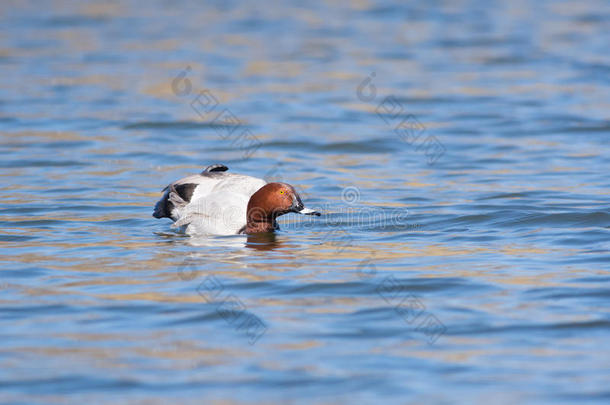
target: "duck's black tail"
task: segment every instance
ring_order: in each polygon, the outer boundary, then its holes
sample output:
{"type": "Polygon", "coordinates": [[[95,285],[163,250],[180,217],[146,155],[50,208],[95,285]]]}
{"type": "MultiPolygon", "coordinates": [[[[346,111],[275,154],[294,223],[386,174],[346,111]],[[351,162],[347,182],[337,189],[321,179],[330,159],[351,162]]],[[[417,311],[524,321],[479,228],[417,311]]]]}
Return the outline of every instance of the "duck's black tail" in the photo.
{"type": "Polygon", "coordinates": [[[153,217],[158,218],[162,218],[166,217],[171,218],[170,216],[171,210],[173,207],[171,203],[168,198],[169,194],[168,187],[164,190],[166,191],[163,196],[156,204],[154,208],[153,217]]]}
{"type": "Polygon", "coordinates": [[[172,184],[164,189],[165,192],[163,196],[156,204],[154,208],[153,217],[158,218],[163,218],[165,217],[173,219],[172,215],[174,207],[177,205],[181,206],[189,203],[197,185],[192,183],[185,183],[176,185],[172,184]]]}

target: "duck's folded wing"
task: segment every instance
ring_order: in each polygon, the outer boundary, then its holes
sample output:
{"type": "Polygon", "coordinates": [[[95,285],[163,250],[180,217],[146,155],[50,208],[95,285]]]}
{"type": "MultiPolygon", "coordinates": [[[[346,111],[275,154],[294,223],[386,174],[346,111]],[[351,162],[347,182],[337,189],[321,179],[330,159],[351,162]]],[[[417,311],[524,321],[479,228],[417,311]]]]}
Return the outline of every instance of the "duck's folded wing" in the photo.
{"type": "Polygon", "coordinates": [[[246,213],[249,196],[239,193],[223,192],[222,194],[212,193],[191,202],[179,209],[180,216],[173,225],[175,227],[185,227],[185,233],[192,235],[202,234],[225,235],[237,234],[242,227],[246,225],[246,213]]]}
{"type": "Polygon", "coordinates": [[[196,201],[214,194],[216,199],[221,200],[223,195],[232,193],[241,194],[248,198],[259,189],[267,183],[264,180],[248,176],[215,171],[211,171],[186,177],[171,184],[164,190],[164,194],[155,206],[153,216],[156,218],[162,218],[167,217],[174,220],[180,219],[179,208],[169,197],[172,192],[181,198],[174,198],[175,201],[179,203],[196,201]]]}
{"type": "MultiPolygon", "coordinates": [[[[164,193],[160,200],[156,203],[153,214],[154,218],[170,218],[175,221],[180,217],[176,211],[176,207],[170,199],[170,193],[173,192],[181,199],[175,199],[179,202],[183,201],[188,203],[192,200],[199,198],[211,192],[217,184],[223,181],[223,178],[229,174],[212,167],[211,171],[207,169],[201,173],[185,177],[170,184],[164,189],[164,193]]],[[[222,168],[226,168],[224,165],[222,168]]]]}

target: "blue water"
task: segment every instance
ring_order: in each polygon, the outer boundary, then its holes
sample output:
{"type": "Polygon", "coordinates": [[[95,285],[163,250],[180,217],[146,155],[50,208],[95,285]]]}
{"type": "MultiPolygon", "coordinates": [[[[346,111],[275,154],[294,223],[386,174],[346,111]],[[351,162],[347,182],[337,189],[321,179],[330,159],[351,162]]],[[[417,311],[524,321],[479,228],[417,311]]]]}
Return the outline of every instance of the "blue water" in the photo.
{"type": "Polygon", "coordinates": [[[609,208],[610,170],[610,4],[606,1],[489,1],[379,2],[192,3],[157,1],[142,2],[5,2],[0,13],[0,174],[0,403],[321,403],[608,403],[610,396],[610,213],[609,208]],[[152,219],[152,209],[164,185],[213,163],[224,163],[234,172],[294,184],[308,206],[323,211],[322,218],[281,217],[282,230],[273,236],[189,238],[172,231],[169,221],[152,219]]]}

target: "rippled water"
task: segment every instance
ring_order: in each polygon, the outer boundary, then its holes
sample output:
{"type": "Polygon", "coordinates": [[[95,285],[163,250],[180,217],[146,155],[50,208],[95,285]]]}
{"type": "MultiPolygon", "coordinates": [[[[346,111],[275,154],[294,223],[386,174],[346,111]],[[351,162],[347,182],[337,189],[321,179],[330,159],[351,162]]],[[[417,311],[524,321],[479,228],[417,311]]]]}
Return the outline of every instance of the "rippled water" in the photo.
{"type": "Polygon", "coordinates": [[[12,403],[171,403],[338,403],[541,403],[609,402],[610,394],[609,142],[610,7],[607,1],[438,1],[399,5],[384,2],[251,4],[234,1],[195,6],[189,2],[5,2],[1,12],[0,52],[1,206],[0,400],[12,403]],[[284,216],[276,236],[190,238],[174,233],[169,222],[152,219],[152,208],[165,184],[213,163],[224,163],[234,172],[288,182],[300,189],[307,205],[325,212],[321,218],[284,216]]]}

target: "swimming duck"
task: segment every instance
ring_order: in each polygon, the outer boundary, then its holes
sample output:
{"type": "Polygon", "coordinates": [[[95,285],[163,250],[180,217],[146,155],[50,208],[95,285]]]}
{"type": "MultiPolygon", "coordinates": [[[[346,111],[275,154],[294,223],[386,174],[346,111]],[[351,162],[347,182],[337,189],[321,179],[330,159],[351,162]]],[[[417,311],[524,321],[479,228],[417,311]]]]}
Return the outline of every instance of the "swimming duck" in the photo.
{"type": "Polygon", "coordinates": [[[173,228],[180,228],[188,235],[211,234],[216,235],[249,234],[264,232],[272,232],[279,229],[276,218],[291,212],[307,215],[321,216],[319,212],[304,207],[300,197],[294,188],[289,184],[277,182],[268,183],[262,179],[239,174],[227,173],[228,167],[220,163],[208,167],[200,173],[180,179],[165,187],[163,197],[155,204],[153,216],[157,218],[169,218],[174,221],[173,228]]]}

